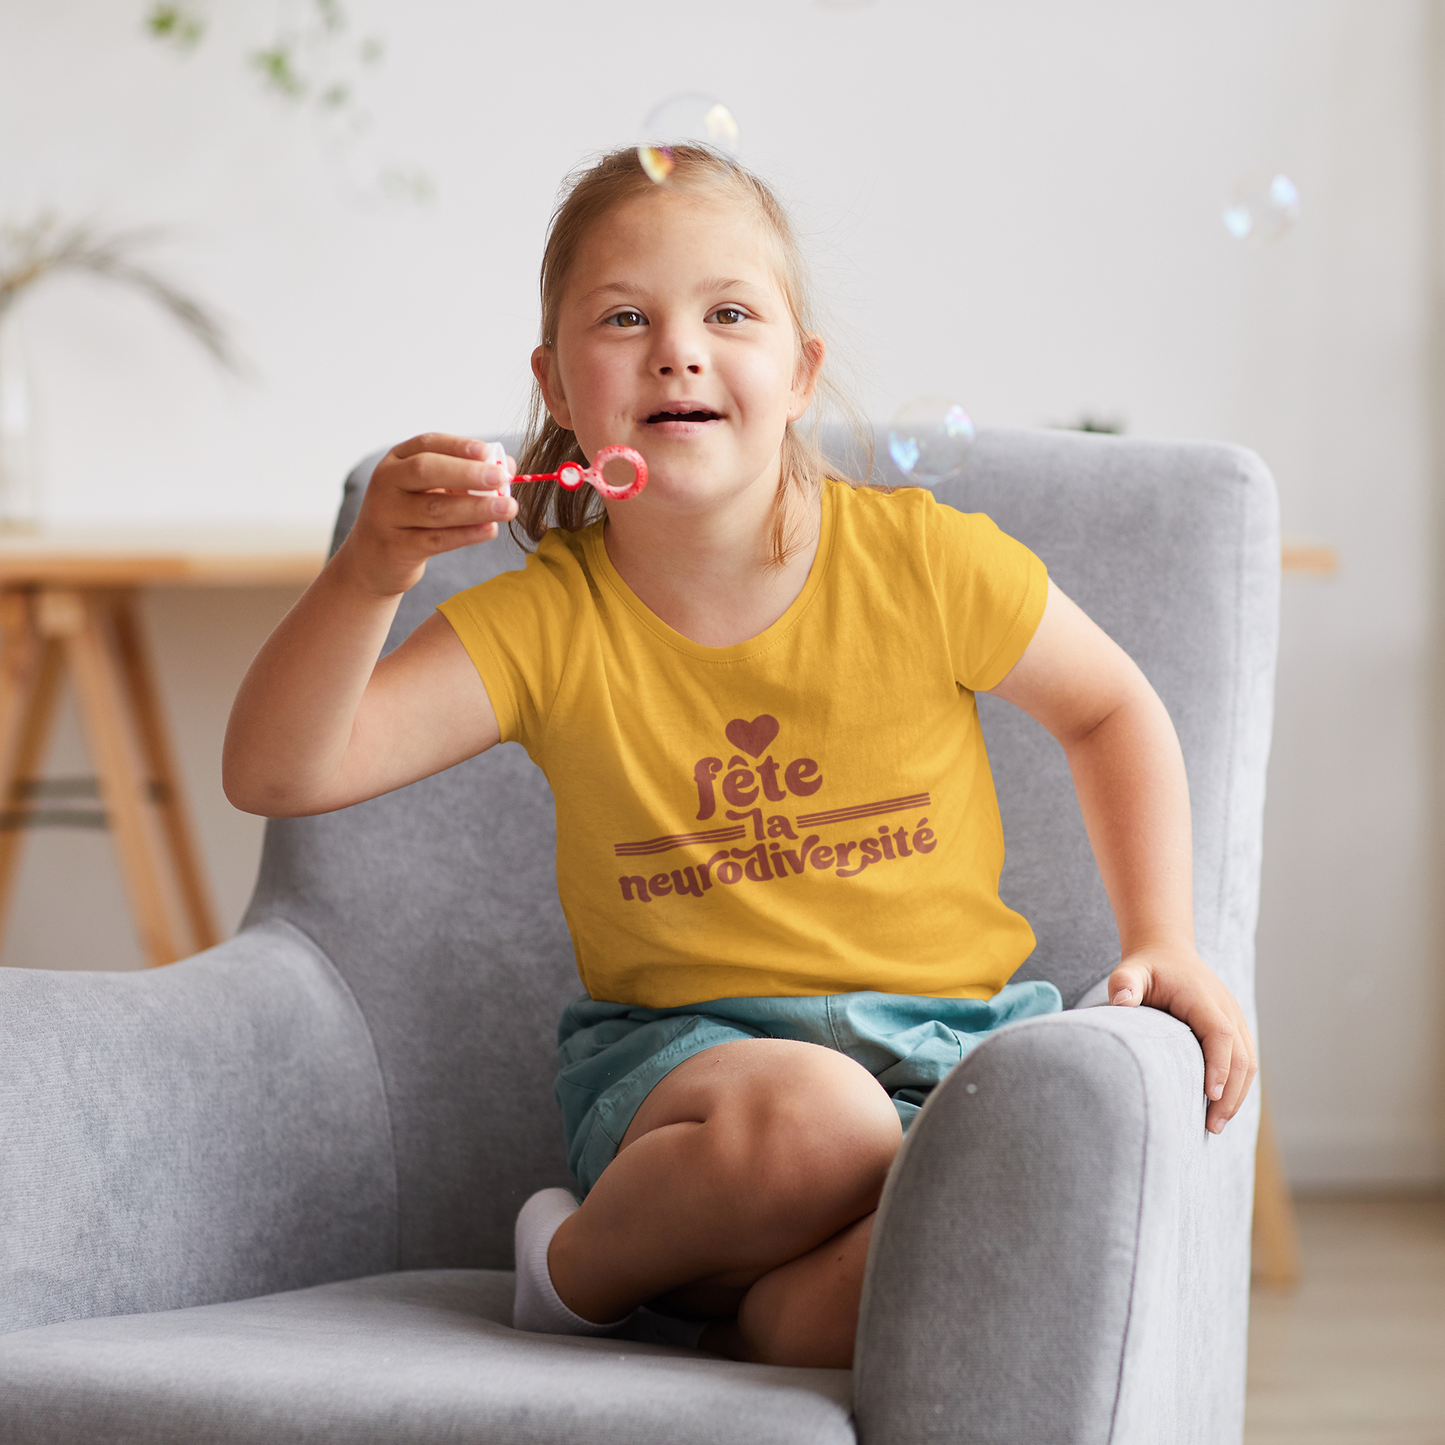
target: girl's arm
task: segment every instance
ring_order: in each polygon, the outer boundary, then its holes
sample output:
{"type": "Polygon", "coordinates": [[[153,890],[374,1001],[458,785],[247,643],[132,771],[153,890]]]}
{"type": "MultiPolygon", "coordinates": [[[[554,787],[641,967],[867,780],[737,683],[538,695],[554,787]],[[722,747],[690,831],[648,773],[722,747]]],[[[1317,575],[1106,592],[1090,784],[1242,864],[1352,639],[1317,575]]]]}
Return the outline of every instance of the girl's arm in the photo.
{"type": "Polygon", "coordinates": [[[223,754],[223,781],[227,796],[237,808],[272,817],[327,812],[387,791],[450,766],[498,742],[498,726],[487,693],[465,650],[444,618],[433,615],[384,660],[377,660],[401,596],[420,579],[430,556],[496,537],[499,523],[515,515],[515,503],[498,491],[510,472],[504,464],[484,461],[485,444],[459,437],[428,433],[398,446],[377,466],[352,531],[327,566],[267,641],[242,683],[231,713],[223,754]]]}
{"type": "Polygon", "coordinates": [[[1257,1071],[1257,1052],[1239,1004],[1196,952],[1192,913],[1192,846],[1189,796],[1182,753],[1166,709],[1134,662],[1051,581],[1044,616],[1023,656],[993,693],[1021,707],[1050,731],[1065,749],[1096,861],[1116,918],[1122,959],[1109,980],[1110,1003],[1127,1006],[1146,1004],[1169,1011],[1191,1027],[1204,1048],[1208,1128],[1217,1134],[1239,1108],[1257,1071]]]}

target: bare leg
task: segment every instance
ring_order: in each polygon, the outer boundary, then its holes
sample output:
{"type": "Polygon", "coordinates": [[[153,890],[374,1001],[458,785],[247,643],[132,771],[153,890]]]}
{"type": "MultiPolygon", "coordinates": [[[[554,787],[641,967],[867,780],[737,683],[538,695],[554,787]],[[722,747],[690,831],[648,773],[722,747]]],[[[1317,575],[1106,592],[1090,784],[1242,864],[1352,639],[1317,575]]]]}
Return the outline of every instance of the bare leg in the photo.
{"type": "Polygon", "coordinates": [[[851,1368],[863,1277],[874,1217],[871,1213],[813,1250],[767,1273],[747,1292],[737,1318],[707,1327],[701,1342],[704,1348],[738,1359],[764,1363],[831,1368],[851,1368]]]}
{"type": "MultiPolygon", "coordinates": [[[[811,1253],[872,1213],[902,1132],[891,1100],[867,1071],[840,1053],[810,1044],[762,1038],[719,1045],[681,1064],[656,1087],[637,1113],[618,1153],[580,1209],[556,1230],[547,1261],[559,1297],[580,1316],[597,1321],[616,1319],[640,1304],[668,1296],[728,1313],[761,1278],[811,1253]]],[[[762,1294],[755,1312],[761,1322],[789,1312],[779,1301],[818,1293],[807,1283],[830,1273],[821,1260],[797,1276],[804,1284],[790,1290],[787,1276],[762,1294]]],[[[788,1316],[806,1324],[817,1312],[800,1306],[788,1316]]],[[[814,1353],[825,1346],[809,1339],[798,1343],[814,1353]]]]}

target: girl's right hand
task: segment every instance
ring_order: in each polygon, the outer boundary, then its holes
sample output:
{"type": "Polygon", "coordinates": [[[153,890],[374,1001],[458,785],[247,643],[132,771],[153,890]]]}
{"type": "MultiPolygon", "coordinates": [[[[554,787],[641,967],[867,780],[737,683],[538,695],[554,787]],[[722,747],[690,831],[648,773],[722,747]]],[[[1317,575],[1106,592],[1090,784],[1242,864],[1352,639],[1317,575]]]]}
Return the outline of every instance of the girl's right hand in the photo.
{"type": "Polygon", "coordinates": [[[402,594],[422,577],[428,557],[492,538],[517,507],[501,488],[516,469],[510,458],[487,462],[488,444],[461,437],[426,433],[394,448],[376,467],[354,526],[339,550],[267,640],[243,682],[233,707],[223,755],[223,781],[228,798],[240,809],[272,817],[328,812],[428,776],[492,746],[500,739],[497,718],[477,670],[445,618],[434,612],[386,657],[379,659],[402,594]]]}
{"type": "Polygon", "coordinates": [[[397,596],[418,583],[431,556],[496,538],[500,525],[516,515],[516,503],[503,489],[516,470],[515,460],[487,461],[488,443],[448,434],[424,433],[395,447],[377,464],[354,526],[337,554],[353,581],[375,596],[397,596]]]}

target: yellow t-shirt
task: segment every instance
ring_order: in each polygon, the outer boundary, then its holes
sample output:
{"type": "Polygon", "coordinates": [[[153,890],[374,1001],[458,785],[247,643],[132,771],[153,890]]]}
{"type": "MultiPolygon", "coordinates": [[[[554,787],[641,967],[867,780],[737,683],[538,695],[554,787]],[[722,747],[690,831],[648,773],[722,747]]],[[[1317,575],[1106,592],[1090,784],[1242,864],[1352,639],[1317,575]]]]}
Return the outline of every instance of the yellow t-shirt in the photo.
{"type": "Polygon", "coordinates": [[[942,997],[992,997],[1034,948],[1033,932],[997,895],[1005,845],[973,692],[997,685],[1023,653],[1043,614],[1048,583],[1044,564],[981,514],[963,515],[916,488],[887,494],[831,482],[824,486],[820,543],[805,585],[785,614],[756,638],[723,648],[699,645],[671,629],[636,597],[608,560],[601,522],[575,532],[549,530],[521,572],[507,572],[450,599],[440,607],[479,669],[505,740],[519,740],[548,778],[557,802],[557,881],[583,984],[594,999],[665,1008],[724,997],[813,995],[864,990],[942,997]]]}

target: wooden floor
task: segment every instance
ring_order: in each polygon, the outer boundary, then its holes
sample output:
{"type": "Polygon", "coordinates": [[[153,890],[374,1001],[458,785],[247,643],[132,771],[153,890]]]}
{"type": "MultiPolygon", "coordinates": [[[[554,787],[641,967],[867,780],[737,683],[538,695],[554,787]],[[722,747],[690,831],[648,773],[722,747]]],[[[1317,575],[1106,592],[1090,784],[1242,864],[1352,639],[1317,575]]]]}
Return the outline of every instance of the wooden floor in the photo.
{"type": "Polygon", "coordinates": [[[1290,1295],[1254,1289],[1251,1312],[1245,1445],[1445,1445],[1445,1194],[1372,1198],[1303,1198],[1298,1204],[1302,1265],[1301,1285],[1290,1295]]]}

